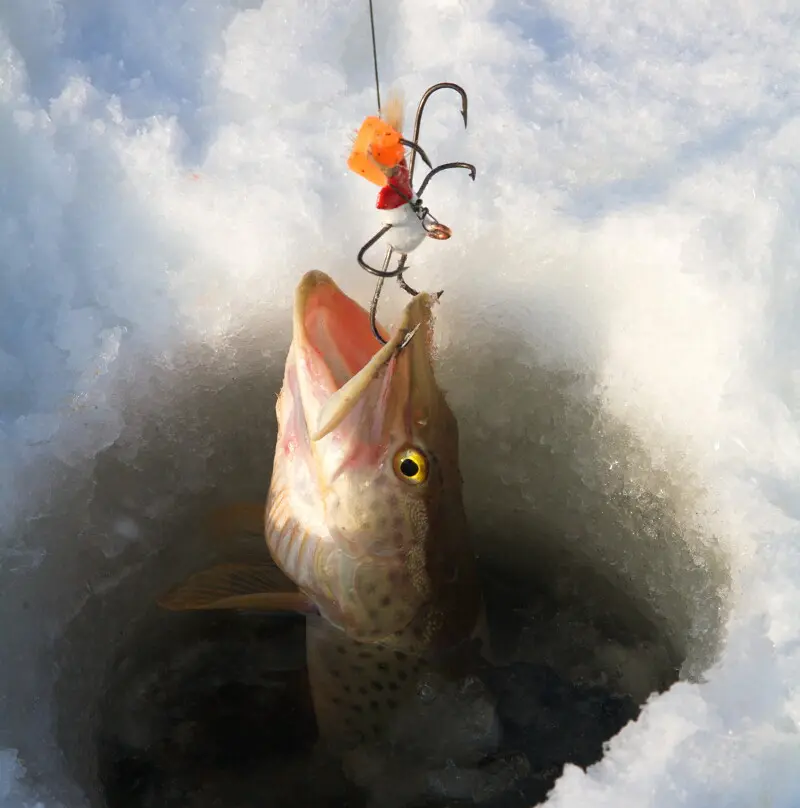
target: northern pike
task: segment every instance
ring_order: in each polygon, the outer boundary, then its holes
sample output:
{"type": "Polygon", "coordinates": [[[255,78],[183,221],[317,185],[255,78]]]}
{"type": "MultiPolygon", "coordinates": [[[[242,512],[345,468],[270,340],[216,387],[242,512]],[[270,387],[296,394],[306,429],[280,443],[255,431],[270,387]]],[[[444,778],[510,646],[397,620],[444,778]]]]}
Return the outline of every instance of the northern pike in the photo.
{"type": "Polygon", "coordinates": [[[405,712],[419,702],[423,678],[452,668],[458,649],[473,647],[485,638],[483,602],[462,499],[457,422],[434,376],[432,314],[437,295],[417,294],[404,309],[399,326],[381,347],[372,334],[368,313],[322,272],[312,271],[304,275],[295,292],[292,339],[276,409],[278,428],[272,476],[265,509],[259,508],[271,560],[263,564],[227,564],[195,575],[160,602],[168,609],[293,610],[307,614],[307,660],[309,681],[321,738],[331,750],[342,753],[396,736],[405,712]]]}

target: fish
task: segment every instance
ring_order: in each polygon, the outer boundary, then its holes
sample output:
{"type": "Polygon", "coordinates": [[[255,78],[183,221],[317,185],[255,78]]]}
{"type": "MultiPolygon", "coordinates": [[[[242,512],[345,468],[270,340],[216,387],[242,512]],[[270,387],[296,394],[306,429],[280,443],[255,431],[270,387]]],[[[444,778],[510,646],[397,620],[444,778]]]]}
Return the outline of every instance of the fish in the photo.
{"type": "MultiPolygon", "coordinates": [[[[295,291],[292,336],[276,406],[277,436],[266,504],[235,507],[219,521],[262,531],[268,553],[263,560],[224,564],[192,576],[161,599],[160,606],[171,610],[226,609],[297,612],[305,615],[308,677],[320,738],[327,750],[342,757],[376,743],[395,745],[399,735],[418,743],[421,734],[403,722],[435,688],[466,673],[476,652],[490,655],[483,597],[464,507],[457,421],[434,375],[433,311],[439,296],[422,292],[408,302],[392,335],[379,326],[387,342],[379,344],[371,330],[369,314],[325,273],[315,270],[304,274],[295,291]]],[[[497,730],[488,717],[487,737],[497,730]]]]}

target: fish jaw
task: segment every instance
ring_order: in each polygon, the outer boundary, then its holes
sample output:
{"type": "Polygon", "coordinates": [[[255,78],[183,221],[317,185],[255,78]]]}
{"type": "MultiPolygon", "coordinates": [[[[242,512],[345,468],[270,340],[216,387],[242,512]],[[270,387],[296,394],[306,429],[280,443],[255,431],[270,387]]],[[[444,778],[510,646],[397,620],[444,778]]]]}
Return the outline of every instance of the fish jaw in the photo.
{"type": "Polygon", "coordinates": [[[322,272],[310,272],[300,281],[295,298],[293,339],[277,409],[279,430],[266,522],[267,543],[278,566],[314,601],[323,616],[355,640],[393,642],[414,651],[468,635],[477,621],[480,600],[461,498],[457,424],[434,377],[432,350],[432,295],[419,294],[406,306],[399,326],[383,347],[373,338],[368,313],[322,272]],[[398,460],[405,452],[425,462],[426,478],[410,481],[398,471],[398,460]],[[410,343],[399,350],[406,335],[416,329],[410,343]]]}

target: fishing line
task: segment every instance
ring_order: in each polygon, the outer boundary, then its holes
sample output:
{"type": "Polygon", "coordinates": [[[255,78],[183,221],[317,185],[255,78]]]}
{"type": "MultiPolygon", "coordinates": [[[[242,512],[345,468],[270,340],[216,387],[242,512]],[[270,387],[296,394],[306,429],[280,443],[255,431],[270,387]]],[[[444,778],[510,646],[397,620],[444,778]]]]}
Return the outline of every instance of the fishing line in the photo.
{"type": "Polygon", "coordinates": [[[373,59],[376,91],[378,112],[379,116],[381,115],[381,102],[379,81],[377,53],[373,4],[373,0],[369,0],[369,11],[372,41],[373,59]]]}

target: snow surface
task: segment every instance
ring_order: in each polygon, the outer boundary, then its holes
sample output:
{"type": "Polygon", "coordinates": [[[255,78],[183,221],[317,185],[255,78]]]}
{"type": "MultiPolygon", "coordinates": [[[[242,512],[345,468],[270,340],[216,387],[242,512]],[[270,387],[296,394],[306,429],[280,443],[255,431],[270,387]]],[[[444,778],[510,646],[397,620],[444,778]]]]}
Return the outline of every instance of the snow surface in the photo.
{"type": "MultiPolygon", "coordinates": [[[[461,422],[470,517],[480,532],[495,520],[506,538],[485,552],[517,553],[530,516],[649,606],[686,660],[683,680],[652,700],[588,772],[569,766],[548,800],[555,807],[800,805],[800,533],[800,383],[798,301],[800,13],[790,1],[625,0],[408,0],[376,4],[382,82],[404,87],[410,112],[423,88],[440,79],[460,81],[470,95],[470,127],[463,132],[453,95],[438,95],[429,105],[421,141],[435,162],[471,159],[479,168],[475,184],[456,172],[434,181],[425,202],[455,232],[451,242],[426,244],[413,257],[409,283],[447,290],[440,310],[441,376],[461,422]]],[[[64,759],[90,761],[92,707],[110,651],[142,608],[142,569],[153,594],[178,577],[188,543],[173,552],[174,567],[146,564],[210,497],[262,493],[270,465],[274,402],[288,340],[288,305],[301,272],[322,268],[365,303],[372,287],[353,257],[376,228],[374,188],[347,171],[348,137],[375,105],[365,3],[258,3],[254,0],[24,1],[0,7],[0,512],[3,657],[0,686],[0,805],[80,806],[92,785],[76,781],[64,759]],[[62,641],[73,618],[90,613],[95,621],[62,641]]]]}

